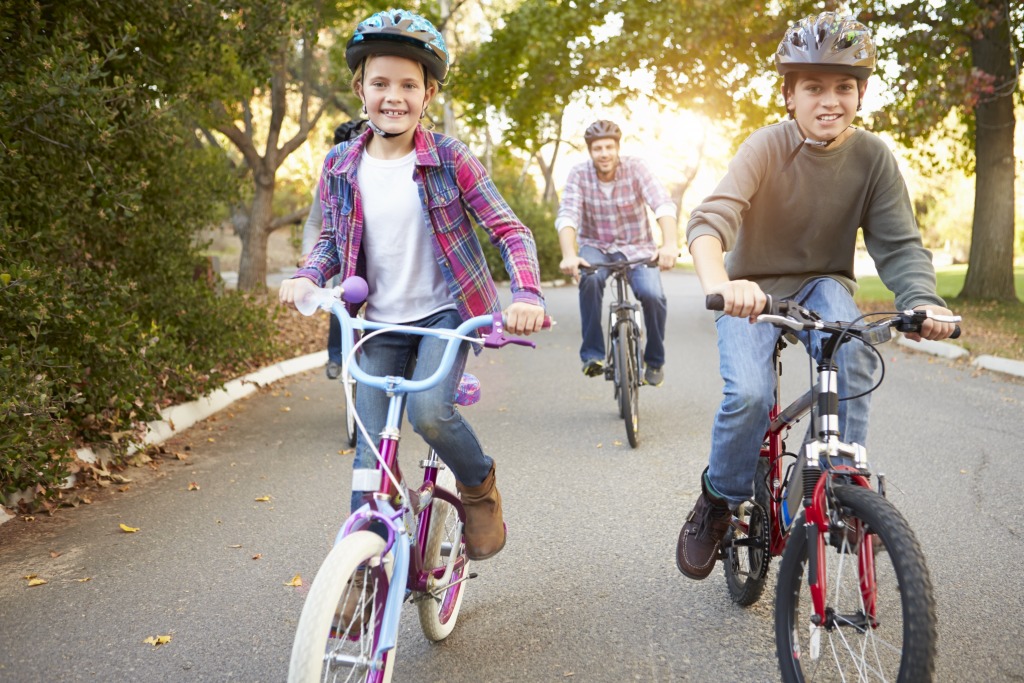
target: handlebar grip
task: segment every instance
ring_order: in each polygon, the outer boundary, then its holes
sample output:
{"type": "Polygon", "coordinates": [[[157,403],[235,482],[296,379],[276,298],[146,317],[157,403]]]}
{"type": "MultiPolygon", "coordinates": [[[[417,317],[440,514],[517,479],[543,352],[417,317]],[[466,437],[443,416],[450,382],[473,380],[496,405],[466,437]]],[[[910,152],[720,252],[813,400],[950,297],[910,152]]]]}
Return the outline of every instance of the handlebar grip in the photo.
{"type": "Polygon", "coordinates": [[[959,325],[956,325],[954,331],[950,336],[949,338],[952,339],[956,339],[960,337],[961,335],[961,329],[959,325]]]}
{"type": "Polygon", "coordinates": [[[342,285],[342,300],[350,304],[359,304],[366,300],[368,293],[368,284],[361,276],[352,276],[345,279],[342,285]]]}
{"type": "MultiPolygon", "coordinates": [[[[715,293],[706,295],[705,304],[707,310],[724,311],[724,297],[720,294],[715,293]]],[[[773,311],[773,299],[771,295],[766,294],[766,302],[761,314],[771,314],[773,311]]]]}

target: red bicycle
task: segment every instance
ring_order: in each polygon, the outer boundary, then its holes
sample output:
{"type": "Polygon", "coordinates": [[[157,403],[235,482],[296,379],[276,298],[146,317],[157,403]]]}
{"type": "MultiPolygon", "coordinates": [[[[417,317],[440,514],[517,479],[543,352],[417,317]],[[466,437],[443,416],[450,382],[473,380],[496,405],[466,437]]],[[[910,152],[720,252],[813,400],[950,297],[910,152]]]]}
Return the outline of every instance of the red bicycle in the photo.
{"type": "MultiPolygon", "coordinates": [[[[839,435],[836,350],[850,340],[874,346],[892,338],[892,330],[917,333],[928,316],[944,322],[959,322],[959,316],[935,316],[916,310],[871,315],[883,317],[866,323],[864,316],[852,323],[827,321],[793,301],[770,301],[758,321],[791,332],[815,330],[826,337],[811,389],[782,409],[779,382],[755,478],[754,497],[740,506],[721,546],[729,595],[738,605],[750,606],[762,596],[772,558],[781,555],[775,604],[776,645],[782,681],[931,681],[934,675],[936,644],[936,615],[932,586],[922,549],[904,516],[885,498],[885,476],[870,472],[864,447],[842,442],[839,435]],[[815,424],[798,453],[788,452],[785,441],[790,429],[810,412],[815,424]]],[[[796,339],[781,333],[772,358],[777,376],[781,376],[780,352],[796,339]]],[[[722,311],[722,297],[713,294],[707,298],[707,308],[722,311]]]]}

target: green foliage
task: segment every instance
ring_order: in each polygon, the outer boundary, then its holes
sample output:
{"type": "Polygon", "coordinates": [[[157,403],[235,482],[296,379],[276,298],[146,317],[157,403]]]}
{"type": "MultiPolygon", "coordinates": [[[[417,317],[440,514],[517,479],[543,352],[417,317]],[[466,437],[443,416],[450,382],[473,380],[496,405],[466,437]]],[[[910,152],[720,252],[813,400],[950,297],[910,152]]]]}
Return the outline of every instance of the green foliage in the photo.
{"type": "Polygon", "coordinates": [[[0,494],[27,488],[48,499],[67,475],[73,446],[101,446],[123,455],[165,404],[198,397],[227,380],[250,359],[269,356],[272,325],[264,309],[236,295],[219,297],[203,276],[206,267],[194,237],[235,188],[223,161],[199,147],[189,128],[188,87],[203,80],[197,72],[163,71],[164,62],[149,57],[165,53],[155,35],[180,42],[165,45],[168,62],[206,49],[200,44],[181,42],[172,21],[192,5],[155,3],[160,9],[132,2],[69,2],[45,8],[4,0],[0,9],[0,153],[4,169],[0,177],[0,370],[0,451],[0,494]],[[168,33],[142,35],[133,26],[162,19],[168,33]]]}

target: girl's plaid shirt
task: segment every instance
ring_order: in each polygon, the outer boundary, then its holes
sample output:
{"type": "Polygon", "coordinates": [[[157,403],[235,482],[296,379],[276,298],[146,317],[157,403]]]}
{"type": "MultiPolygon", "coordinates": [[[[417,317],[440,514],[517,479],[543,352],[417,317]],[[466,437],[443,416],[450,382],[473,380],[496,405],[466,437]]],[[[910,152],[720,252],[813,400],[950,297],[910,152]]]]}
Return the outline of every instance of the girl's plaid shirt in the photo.
{"type": "MultiPolygon", "coordinates": [[[[430,230],[435,258],[463,319],[501,310],[498,295],[473,225],[473,219],[486,231],[492,243],[499,249],[510,277],[513,301],[543,306],[536,246],[532,233],[517,217],[498,192],[482,165],[461,141],[439,133],[428,132],[419,125],[414,135],[415,172],[426,224],[430,230]]],[[[372,132],[368,130],[354,140],[334,147],[325,160],[319,190],[324,219],[322,231],[305,264],[295,275],[309,277],[321,286],[340,271],[343,279],[353,275],[365,275],[365,263],[360,248],[364,227],[364,220],[357,175],[360,158],[372,132]]]]}

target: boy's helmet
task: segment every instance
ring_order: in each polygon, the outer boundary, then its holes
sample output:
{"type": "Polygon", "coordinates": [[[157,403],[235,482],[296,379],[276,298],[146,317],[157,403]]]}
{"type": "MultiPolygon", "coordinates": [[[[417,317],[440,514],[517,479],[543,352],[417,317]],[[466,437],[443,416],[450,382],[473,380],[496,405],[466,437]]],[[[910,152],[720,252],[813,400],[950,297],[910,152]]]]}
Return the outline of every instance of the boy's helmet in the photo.
{"type": "Polygon", "coordinates": [[[376,13],[358,24],[346,48],[346,61],[353,73],[368,55],[392,55],[408,58],[422,63],[439,82],[443,83],[448,71],[449,56],[444,39],[431,22],[419,15],[405,10],[391,10],[376,13]]]}
{"type": "Polygon", "coordinates": [[[874,69],[876,62],[876,50],[869,28],[852,18],[842,18],[832,12],[824,12],[802,19],[787,30],[775,54],[776,69],[782,75],[796,71],[811,71],[844,73],[861,80],[867,79],[874,69]]]}
{"type": "Polygon", "coordinates": [[[591,124],[586,130],[584,134],[584,139],[588,146],[597,139],[608,138],[614,139],[618,143],[621,139],[622,132],[618,125],[611,121],[605,120],[598,120],[591,124]]]}

